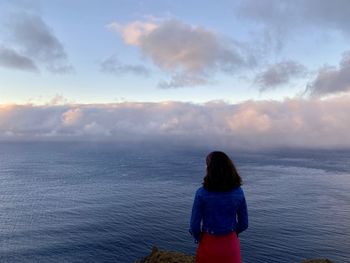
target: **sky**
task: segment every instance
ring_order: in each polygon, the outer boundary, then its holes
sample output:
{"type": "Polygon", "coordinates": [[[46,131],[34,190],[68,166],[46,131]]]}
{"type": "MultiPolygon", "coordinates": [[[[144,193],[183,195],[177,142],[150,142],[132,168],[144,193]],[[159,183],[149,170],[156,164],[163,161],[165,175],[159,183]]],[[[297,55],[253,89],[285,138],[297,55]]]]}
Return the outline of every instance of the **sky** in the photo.
{"type": "Polygon", "coordinates": [[[346,0],[304,0],[185,1],[151,0],[146,1],[126,0],[114,1],[54,0],[48,1],[0,0],[0,140],[32,139],[105,139],[109,140],[166,137],[203,143],[214,137],[212,145],[224,145],[262,147],[314,147],[337,148],[350,146],[350,136],[346,134],[350,124],[348,116],[350,92],[350,2],[346,0]]]}

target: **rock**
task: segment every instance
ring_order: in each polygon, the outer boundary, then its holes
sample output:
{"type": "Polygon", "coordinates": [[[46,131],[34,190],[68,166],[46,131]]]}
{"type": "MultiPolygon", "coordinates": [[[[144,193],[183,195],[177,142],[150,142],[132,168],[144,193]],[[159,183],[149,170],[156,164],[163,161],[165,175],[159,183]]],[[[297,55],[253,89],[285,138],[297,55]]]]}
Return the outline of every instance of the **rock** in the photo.
{"type": "Polygon", "coordinates": [[[160,251],[157,247],[153,247],[152,250],[151,254],[145,258],[139,261],[134,262],[137,263],[194,263],[195,261],[195,257],[190,255],[187,255],[182,253],[170,251],[160,251]]]}
{"type": "MultiPolygon", "coordinates": [[[[166,251],[160,250],[156,247],[154,246],[150,255],[141,260],[134,262],[137,263],[194,263],[195,261],[195,257],[191,255],[187,255],[182,253],[171,251],[166,251]]],[[[333,262],[327,259],[312,259],[310,260],[304,260],[300,263],[331,263],[333,262]]]]}

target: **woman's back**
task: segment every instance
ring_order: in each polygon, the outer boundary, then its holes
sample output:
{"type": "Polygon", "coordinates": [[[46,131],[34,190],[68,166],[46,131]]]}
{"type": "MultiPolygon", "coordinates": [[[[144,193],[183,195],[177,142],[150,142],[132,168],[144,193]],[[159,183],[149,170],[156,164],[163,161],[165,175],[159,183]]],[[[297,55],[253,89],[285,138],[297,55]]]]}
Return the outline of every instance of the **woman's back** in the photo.
{"type": "Polygon", "coordinates": [[[203,222],[202,231],[212,234],[223,234],[234,231],[241,232],[248,226],[247,208],[245,199],[243,191],[241,187],[238,187],[230,191],[224,192],[212,192],[207,190],[203,187],[198,189],[198,194],[202,200],[203,204],[203,222]],[[236,221],[238,216],[238,222],[236,221]]]}
{"type": "Polygon", "coordinates": [[[248,226],[248,219],[247,206],[244,193],[241,187],[241,179],[231,159],[224,152],[212,152],[206,157],[207,168],[207,172],[203,182],[203,186],[196,191],[190,222],[190,231],[196,242],[199,242],[196,258],[196,263],[212,263],[216,262],[225,263],[237,263],[241,262],[240,249],[238,234],[245,230],[248,226]]]}
{"type": "Polygon", "coordinates": [[[245,197],[242,189],[240,186],[229,191],[221,192],[208,191],[204,187],[200,187],[196,193],[192,211],[191,222],[191,233],[196,234],[202,232],[219,235],[226,234],[235,231],[237,234],[245,230],[248,226],[248,222],[247,207],[245,197]],[[202,228],[201,225],[201,220],[202,222],[202,228]]]}

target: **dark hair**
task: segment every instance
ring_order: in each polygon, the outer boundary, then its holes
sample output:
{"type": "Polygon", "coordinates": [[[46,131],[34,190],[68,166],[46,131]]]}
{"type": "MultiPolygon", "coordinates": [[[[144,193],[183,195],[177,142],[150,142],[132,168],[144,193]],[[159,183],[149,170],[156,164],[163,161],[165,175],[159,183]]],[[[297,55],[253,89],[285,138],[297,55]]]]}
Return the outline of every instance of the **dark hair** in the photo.
{"type": "Polygon", "coordinates": [[[210,191],[228,191],[240,186],[241,186],[242,182],[241,178],[238,173],[235,166],[230,158],[223,152],[218,151],[214,151],[209,154],[206,159],[207,166],[206,173],[203,184],[204,188],[210,191]]]}

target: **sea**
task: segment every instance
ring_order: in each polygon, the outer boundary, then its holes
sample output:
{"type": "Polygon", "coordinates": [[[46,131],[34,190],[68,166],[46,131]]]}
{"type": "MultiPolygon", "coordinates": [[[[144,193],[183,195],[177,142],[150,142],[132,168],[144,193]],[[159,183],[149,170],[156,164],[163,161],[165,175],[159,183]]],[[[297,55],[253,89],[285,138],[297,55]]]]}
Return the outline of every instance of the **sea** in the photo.
{"type": "MultiPolygon", "coordinates": [[[[0,262],[133,262],[147,255],[154,245],[162,249],[194,254],[197,246],[188,232],[191,209],[195,191],[201,185],[205,172],[205,156],[212,150],[208,147],[137,143],[132,145],[102,142],[1,142],[0,147],[0,262]]],[[[284,149],[245,151],[234,149],[223,149],[233,160],[242,178],[249,214],[249,228],[239,236],[244,263],[290,263],[309,258],[327,258],[337,263],[350,263],[350,150],[328,150],[284,149]]]]}

